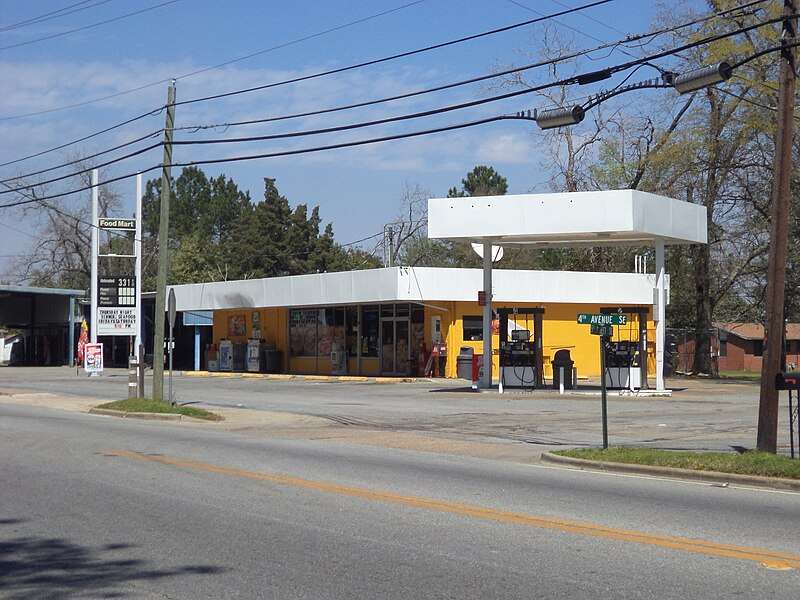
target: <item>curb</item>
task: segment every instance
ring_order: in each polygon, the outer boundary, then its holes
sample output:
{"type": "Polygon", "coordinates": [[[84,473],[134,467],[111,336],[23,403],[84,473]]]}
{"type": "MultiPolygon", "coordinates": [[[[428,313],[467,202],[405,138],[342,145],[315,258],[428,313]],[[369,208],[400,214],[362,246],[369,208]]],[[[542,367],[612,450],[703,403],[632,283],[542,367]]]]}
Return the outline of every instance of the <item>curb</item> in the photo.
{"type": "Polygon", "coordinates": [[[283,374],[270,374],[243,372],[195,371],[185,371],[183,374],[188,377],[212,377],[266,379],[280,380],[295,379],[307,381],[316,381],[358,383],[367,383],[371,381],[378,383],[411,383],[431,381],[431,378],[411,377],[375,377],[371,378],[366,376],[326,375],[305,375],[283,374]]]}
{"type": "MultiPolygon", "coordinates": [[[[121,418],[133,418],[145,420],[151,420],[174,421],[181,420],[186,415],[167,413],[157,413],[135,412],[120,411],[116,410],[99,408],[91,408],[88,413],[121,418]]],[[[187,419],[191,419],[191,417],[186,417],[187,419]]]]}
{"type": "Polygon", "coordinates": [[[649,475],[696,481],[725,484],[731,483],[789,491],[800,492],[800,480],[705,471],[668,467],[586,460],[556,455],[546,451],[541,457],[541,461],[586,470],[649,475]]]}

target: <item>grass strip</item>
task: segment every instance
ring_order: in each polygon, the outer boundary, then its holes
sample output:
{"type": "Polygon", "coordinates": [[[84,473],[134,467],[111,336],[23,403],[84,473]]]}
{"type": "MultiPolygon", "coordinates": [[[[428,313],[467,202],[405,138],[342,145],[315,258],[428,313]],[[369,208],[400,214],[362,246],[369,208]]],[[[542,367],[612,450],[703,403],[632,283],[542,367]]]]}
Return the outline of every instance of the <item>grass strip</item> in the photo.
{"type": "Polygon", "coordinates": [[[586,460],[657,466],[758,476],[794,479],[800,479],[800,459],[792,459],[786,456],[757,451],[733,452],[702,452],[676,451],[631,447],[610,447],[606,450],[598,449],[578,449],[555,451],[554,454],[586,460]]]}
{"type": "Polygon", "coordinates": [[[101,404],[98,408],[128,412],[165,413],[163,414],[178,414],[211,421],[220,421],[224,419],[221,416],[206,410],[177,404],[173,405],[163,401],[146,398],[134,398],[101,404]]]}

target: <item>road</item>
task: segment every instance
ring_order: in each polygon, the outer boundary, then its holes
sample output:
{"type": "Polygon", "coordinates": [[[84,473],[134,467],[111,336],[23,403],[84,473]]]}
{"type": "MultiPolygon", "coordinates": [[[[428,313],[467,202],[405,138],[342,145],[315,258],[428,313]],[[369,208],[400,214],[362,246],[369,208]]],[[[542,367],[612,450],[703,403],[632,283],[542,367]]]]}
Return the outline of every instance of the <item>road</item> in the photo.
{"type": "MultiPolygon", "coordinates": [[[[387,437],[403,433],[470,441],[506,442],[509,447],[523,445],[527,454],[563,447],[596,446],[602,442],[600,396],[584,387],[576,393],[560,395],[554,390],[538,390],[532,393],[472,393],[468,382],[442,379],[399,384],[260,379],[175,376],[173,386],[178,402],[201,406],[225,414],[230,421],[250,425],[248,418],[233,412],[267,411],[316,419],[314,427],[326,426],[340,436],[344,427],[352,438],[360,431],[382,431],[387,437]]],[[[725,383],[674,379],[668,381],[676,391],[672,397],[649,397],[609,392],[609,443],[644,445],[672,449],[723,450],[755,446],[759,387],[751,383],[725,383]]],[[[65,368],[48,369],[0,368],[0,390],[29,390],[99,399],[121,399],[127,395],[127,370],[105,372],[103,377],[90,379],[65,368]]],[[[788,425],[783,407],[779,412],[779,451],[789,453],[788,425]]]]}
{"type": "MultiPolygon", "coordinates": [[[[294,415],[315,425],[317,435],[292,435],[287,423],[226,426],[122,419],[24,404],[25,398],[0,404],[0,595],[4,598],[422,598],[793,598],[800,587],[800,495],[794,493],[550,468],[534,460],[497,460],[356,441],[330,434],[350,426],[311,414],[331,411],[350,396],[355,406],[338,406],[383,423],[396,419],[405,393],[412,407],[430,397],[413,387],[302,385],[287,391],[303,409],[294,415]],[[385,406],[371,412],[362,403],[385,406]]],[[[494,399],[461,399],[457,389],[419,421],[445,422],[457,412],[470,413],[464,402],[501,402],[494,399]]],[[[207,392],[218,404],[239,399],[231,406],[256,402],[251,382],[227,382],[228,397],[207,381],[207,392]]],[[[445,443],[488,444],[489,435],[440,431],[445,443]]],[[[508,401],[509,421],[537,405],[520,399],[508,401]]],[[[255,411],[230,407],[223,410],[256,422],[255,411]]],[[[495,446],[530,448],[527,443],[500,438],[495,446]]],[[[387,427],[371,430],[376,438],[396,433],[387,427]]]]}

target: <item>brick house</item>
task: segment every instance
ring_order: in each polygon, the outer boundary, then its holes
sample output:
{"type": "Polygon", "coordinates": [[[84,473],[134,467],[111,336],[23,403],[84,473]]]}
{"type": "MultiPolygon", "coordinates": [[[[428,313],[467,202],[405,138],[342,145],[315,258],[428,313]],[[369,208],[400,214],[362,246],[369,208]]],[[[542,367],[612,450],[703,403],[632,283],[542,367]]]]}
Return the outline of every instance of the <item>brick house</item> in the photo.
{"type": "MultiPolygon", "coordinates": [[[[733,371],[760,371],[762,366],[762,359],[765,346],[764,326],[760,324],[750,323],[715,323],[715,327],[719,330],[719,369],[733,371]]],[[[800,323],[787,323],[785,341],[786,361],[790,370],[796,370],[800,361],[800,323]]]]}

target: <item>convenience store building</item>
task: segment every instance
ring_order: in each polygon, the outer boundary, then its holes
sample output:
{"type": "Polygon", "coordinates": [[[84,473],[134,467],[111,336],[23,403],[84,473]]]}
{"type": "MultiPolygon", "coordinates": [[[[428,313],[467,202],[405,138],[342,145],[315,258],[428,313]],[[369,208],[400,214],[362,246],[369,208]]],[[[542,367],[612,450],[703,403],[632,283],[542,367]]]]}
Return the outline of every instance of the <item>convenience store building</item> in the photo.
{"type": "Polygon", "coordinates": [[[577,323],[577,315],[617,311],[630,316],[625,326],[615,326],[612,340],[641,340],[646,359],[641,360],[644,378],[655,375],[657,391],[663,390],[665,318],[669,281],[665,268],[665,246],[672,244],[704,244],[707,239],[707,220],[705,207],[635,190],[595,192],[430,199],[428,205],[428,237],[477,244],[483,255],[483,269],[452,269],[408,267],[174,286],[178,311],[213,311],[213,341],[227,341],[241,348],[250,339],[263,339],[266,346],[280,353],[279,371],[288,373],[417,376],[427,364],[424,356],[440,341],[444,346],[444,376],[455,377],[460,349],[470,347],[494,368],[484,369],[480,387],[489,387],[498,371],[498,347],[501,334],[497,314],[518,309],[523,314],[538,313],[533,323],[512,318],[509,326],[533,331],[545,379],[552,376],[547,366],[557,350],[568,350],[579,375],[600,376],[600,345],[588,326],[577,323]],[[601,273],[493,270],[494,246],[506,248],[554,248],[610,246],[653,246],[655,273],[601,273]]]}

